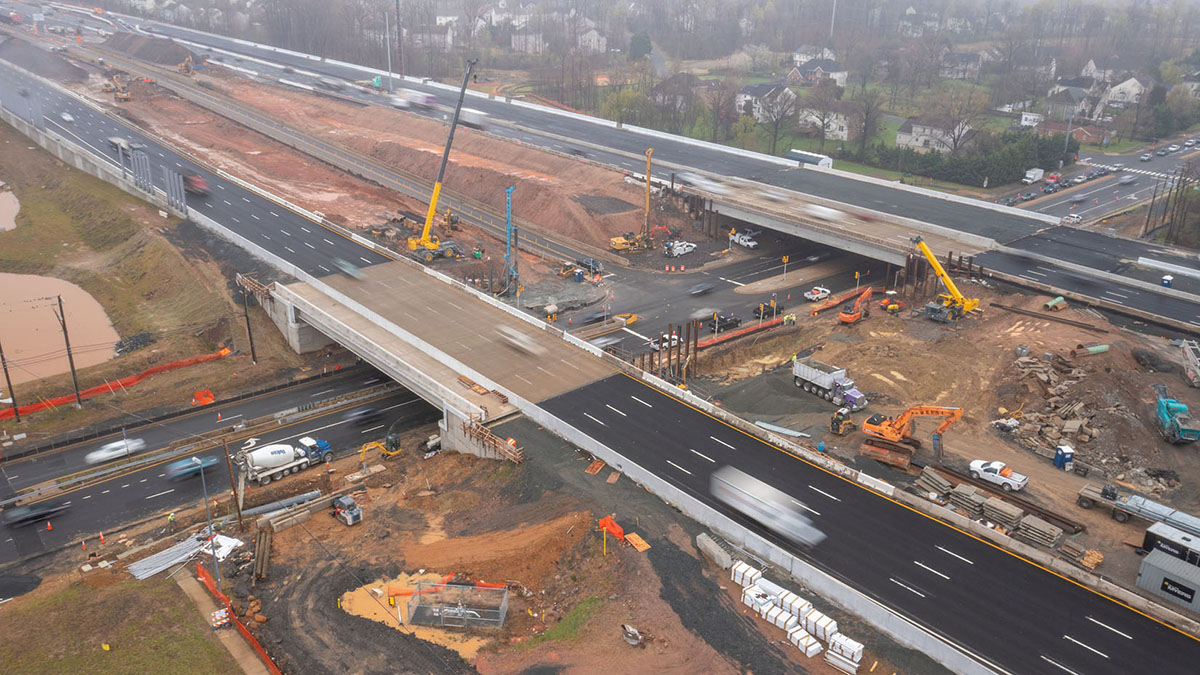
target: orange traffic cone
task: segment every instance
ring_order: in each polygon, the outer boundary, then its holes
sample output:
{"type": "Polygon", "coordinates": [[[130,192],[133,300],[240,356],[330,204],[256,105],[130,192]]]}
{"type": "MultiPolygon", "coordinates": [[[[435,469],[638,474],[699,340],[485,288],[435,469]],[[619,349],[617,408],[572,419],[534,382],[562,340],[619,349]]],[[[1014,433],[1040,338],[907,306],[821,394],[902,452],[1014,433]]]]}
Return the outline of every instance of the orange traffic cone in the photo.
{"type": "Polygon", "coordinates": [[[83,540],[82,542],[81,540],[82,550],[86,551],[87,547],[86,544],[86,540],[83,540]]]}
{"type": "Polygon", "coordinates": [[[217,418],[218,422],[222,421],[222,417],[220,412],[218,412],[217,418]]]}
{"type": "Polygon", "coordinates": [[[47,521],[47,531],[51,531],[52,530],[52,526],[50,521],[47,521]]]}
{"type": "Polygon", "coordinates": [[[99,534],[99,540],[101,545],[105,545],[105,538],[102,531],[99,534]]]}

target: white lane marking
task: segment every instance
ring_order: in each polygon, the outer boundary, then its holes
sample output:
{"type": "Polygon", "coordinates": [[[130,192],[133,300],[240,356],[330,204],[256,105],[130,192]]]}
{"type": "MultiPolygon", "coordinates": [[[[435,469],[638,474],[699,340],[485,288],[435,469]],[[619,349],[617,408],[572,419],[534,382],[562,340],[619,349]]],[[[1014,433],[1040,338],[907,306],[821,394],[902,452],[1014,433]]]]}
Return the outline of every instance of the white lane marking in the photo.
{"type": "Polygon", "coordinates": [[[311,244],[307,242],[305,242],[303,243],[311,249],[315,250],[316,247],[311,244]]]}
{"type": "Polygon", "coordinates": [[[692,475],[692,472],[687,470],[671,461],[667,459],[667,463],[689,475],[692,475]]]}
{"type": "Polygon", "coordinates": [[[951,579],[948,576],[918,561],[913,560],[914,564],[946,580],[951,579]]]}
{"type": "Polygon", "coordinates": [[[722,277],[718,277],[723,281],[725,281],[737,286],[742,287],[740,286],[745,286],[745,284],[740,282],[729,279],[722,277]]]}
{"type": "Polygon", "coordinates": [[[250,203],[250,200],[247,198],[243,196],[242,198],[246,203],[250,203]]]}
{"type": "Polygon", "coordinates": [[[1023,274],[1018,274],[1017,276],[1024,279],[1035,282],[1039,282],[1040,280],[1027,276],[1023,274]]]}
{"type": "Polygon", "coordinates": [[[563,364],[568,366],[576,370],[580,370],[579,368],[565,359],[560,359],[560,360],[563,364]]]}
{"type": "Polygon", "coordinates": [[[842,501],[838,498],[811,485],[807,486],[812,490],[813,490],[835,501],[842,501]]]}
{"type": "Polygon", "coordinates": [[[803,503],[793,499],[789,500],[794,504],[820,517],[821,513],[815,510],[803,503]]]}
{"type": "Polygon", "coordinates": [[[314,397],[322,395],[329,393],[331,393],[336,390],[334,389],[327,389],[329,390],[325,390],[311,394],[310,393],[310,397],[314,397]]]}
{"type": "Polygon", "coordinates": [[[257,215],[253,214],[251,214],[251,217],[256,220],[261,220],[257,215]]]}
{"type": "Polygon", "coordinates": [[[699,452],[694,449],[688,449],[693,453],[712,463],[716,461],[699,452]]]}
{"type": "Polygon", "coordinates": [[[67,501],[63,503],[63,506],[68,506],[72,503],[71,501],[67,501]]]}
{"type": "Polygon", "coordinates": [[[289,236],[293,236],[291,233],[281,228],[279,231],[283,234],[289,236]]]}
{"type": "Polygon", "coordinates": [[[554,375],[548,371],[540,366],[535,366],[536,368],[537,369],[548,375],[554,375]]]}
{"type": "Polygon", "coordinates": [[[639,338],[644,341],[649,342],[651,339],[626,327],[622,327],[622,330],[626,332],[639,338]]]}
{"type": "Polygon", "coordinates": [[[327,239],[323,239],[324,242],[332,246],[336,245],[331,241],[327,239]]]}
{"type": "Polygon", "coordinates": [[[448,300],[447,299],[446,303],[451,306],[461,311],[465,311],[462,307],[448,300]]]}
{"type": "Polygon", "coordinates": [[[626,413],[608,404],[605,404],[606,407],[610,409],[624,417],[627,417],[626,413]]]}
{"type": "Polygon", "coordinates": [[[1109,658],[1108,655],[1068,635],[1063,634],[1063,638],[1072,642],[1090,651],[1105,658],[1109,658]]]}
{"type": "Polygon", "coordinates": [[[586,417],[590,418],[591,419],[597,423],[603,426],[607,426],[605,423],[598,419],[587,413],[584,413],[586,417]]]}
{"type": "Polygon", "coordinates": [[[415,399],[410,401],[409,401],[390,406],[383,409],[385,411],[413,404],[413,403],[417,403],[420,399],[415,399]]]}
{"type": "Polygon", "coordinates": [[[969,564],[974,564],[974,562],[939,545],[934,546],[943,552],[961,560],[969,564]]]}
{"type": "Polygon", "coordinates": [[[371,264],[371,261],[361,256],[360,255],[360,260],[367,264],[371,264]]]}
{"type": "Polygon", "coordinates": [[[318,263],[318,267],[327,272],[331,272],[331,270],[323,265],[319,264],[318,263]]]}
{"type": "Polygon", "coordinates": [[[236,414],[238,415],[227,416],[223,416],[221,420],[221,421],[225,421],[242,417],[244,415],[240,414],[236,414]]]}
{"type": "Polygon", "coordinates": [[[91,495],[87,495],[87,496],[82,497],[82,500],[90,499],[91,497],[91,495]]]}
{"type": "Polygon", "coordinates": [[[1046,275],[1045,273],[1039,272],[1032,270],[1025,270],[1030,274],[1032,274],[1044,277],[1046,275]]]}
{"type": "Polygon", "coordinates": [[[231,202],[230,202],[227,200],[221,200],[227,205],[232,206],[231,202]]]}
{"type": "Polygon", "coordinates": [[[1109,290],[1105,290],[1104,293],[1107,294],[1116,296],[1128,299],[1129,295],[1120,293],[1109,290]]]}
{"type": "Polygon", "coordinates": [[[311,234],[311,231],[305,227],[304,226],[300,226],[300,229],[305,232],[311,234]]]}
{"type": "Polygon", "coordinates": [[[158,474],[160,475],[156,476],[160,478],[165,477],[165,473],[161,474],[158,474]]]}
{"type": "Polygon", "coordinates": [[[1064,666],[1049,658],[1044,655],[1039,655],[1041,659],[1051,664],[1072,675],[1080,675],[1080,674],[1064,666]]]}
{"type": "Polygon", "coordinates": [[[276,213],[272,211],[269,211],[270,214],[275,217],[279,217],[279,214],[276,213]]]}
{"type": "Polygon", "coordinates": [[[234,222],[240,224],[240,220],[239,219],[235,217],[231,217],[234,222]]]}
{"type": "Polygon", "coordinates": [[[917,595],[922,598],[926,598],[925,594],[924,594],[901,582],[895,579],[896,578],[889,577],[889,580],[907,590],[917,595]]]}
{"type": "Polygon", "coordinates": [[[1133,640],[1132,636],[1129,635],[1112,627],[1097,620],[1087,615],[1086,619],[1117,634],[1128,639],[1133,640]]]}
{"type": "Polygon", "coordinates": [[[221,184],[217,183],[216,186],[217,187],[220,189],[225,189],[225,186],[221,184]]]}
{"type": "Polygon", "coordinates": [[[714,440],[716,442],[721,444],[730,449],[736,449],[731,445],[725,442],[710,435],[710,439],[714,440]]]}
{"type": "Polygon", "coordinates": [[[130,484],[124,484],[120,486],[123,489],[129,487],[130,484]]]}
{"type": "Polygon", "coordinates": [[[290,247],[286,246],[285,245],[285,249],[289,251],[290,253],[294,254],[296,253],[295,250],[290,247]]]}
{"type": "Polygon", "coordinates": [[[143,479],[139,480],[139,483],[143,483],[147,482],[148,479],[143,479]]]}
{"type": "Polygon", "coordinates": [[[371,427],[360,432],[360,434],[370,433],[371,432],[380,429],[384,428],[386,425],[377,425],[379,426],[371,427]]]}
{"type": "Polygon", "coordinates": [[[154,494],[149,496],[145,498],[146,500],[172,493],[176,490],[171,489],[166,491],[154,494]]]}
{"type": "Polygon", "coordinates": [[[650,404],[636,397],[631,395],[630,398],[647,407],[651,408],[654,407],[650,404]]]}
{"type": "Polygon", "coordinates": [[[107,489],[103,491],[99,494],[106,494],[110,492],[112,490],[107,489]]]}
{"type": "Polygon", "coordinates": [[[520,375],[514,375],[514,376],[528,384],[532,386],[534,384],[533,383],[520,375]]]}

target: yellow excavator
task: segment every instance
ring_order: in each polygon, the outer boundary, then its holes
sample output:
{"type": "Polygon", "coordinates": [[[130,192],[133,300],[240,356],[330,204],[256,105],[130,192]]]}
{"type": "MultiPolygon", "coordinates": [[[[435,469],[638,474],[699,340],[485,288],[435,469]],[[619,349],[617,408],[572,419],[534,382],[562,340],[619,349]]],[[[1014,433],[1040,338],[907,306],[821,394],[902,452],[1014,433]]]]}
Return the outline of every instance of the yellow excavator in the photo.
{"type": "Polygon", "coordinates": [[[182,63],[178,64],[177,69],[179,73],[190,75],[194,74],[193,60],[191,54],[189,54],[182,63]]]}
{"type": "Polygon", "coordinates": [[[436,235],[432,235],[431,231],[437,210],[438,200],[455,131],[458,124],[466,89],[476,60],[471,58],[467,63],[457,103],[451,122],[446,143],[430,201],[424,226],[419,237],[410,237],[407,242],[413,258],[429,264],[437,257],[462,257],[462,251],[454,241],[441,241],[436,235]]]}
{"type": "Polygon", "coordinates": [[[945,287],[948,292],[937,295],[936,301],[927,304],[924,311],[924,315],[931,320],[946,323],[957,321],[967,314],[978,309],[980,301],[976,298],[966,298],[958,289],[956,285],[921,237],[917,236],[912,239],[914,244],[926,258],[939,280],[945,287]]]}
{"type": "Polygon", "coordinates": [[[132,95],[123,82],[114,76],[112,80],[114,87],[114,97],[117,102],[126,102],[132,100],[132,95]]]}

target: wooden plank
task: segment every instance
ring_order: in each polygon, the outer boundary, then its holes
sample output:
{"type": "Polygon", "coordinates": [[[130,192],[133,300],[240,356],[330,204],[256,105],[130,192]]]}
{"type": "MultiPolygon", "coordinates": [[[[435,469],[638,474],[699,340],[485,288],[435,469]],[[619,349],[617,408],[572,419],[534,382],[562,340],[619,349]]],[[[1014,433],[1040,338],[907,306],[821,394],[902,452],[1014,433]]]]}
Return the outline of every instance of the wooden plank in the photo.
{"type": "Polygon", "coordinates": [[[627,533],[625,536],[626,540],[637,550],[640,552],[644,552],[650,549],[652,547],[647,543],[636,533],[627,533]]]}
{"type": "Polygon", "coordinates": [[[595,475],[606,466],[605,462],[601,460],[594,460],[584,472],[591,475],[595,475]]]}

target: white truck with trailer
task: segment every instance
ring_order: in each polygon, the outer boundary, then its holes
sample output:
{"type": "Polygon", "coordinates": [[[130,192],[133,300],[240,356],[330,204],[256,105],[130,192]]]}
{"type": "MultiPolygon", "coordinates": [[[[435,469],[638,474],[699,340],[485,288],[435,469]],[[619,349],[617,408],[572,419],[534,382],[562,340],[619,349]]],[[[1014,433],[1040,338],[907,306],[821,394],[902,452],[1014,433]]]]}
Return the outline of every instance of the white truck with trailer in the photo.
{"type": "Polygon", "coordinates": [[[832,366],[818,361],[810,356],[793,359],[793,368],[794,384],[804,390],[834,403],[835,406],[848,408],[852,411],[860,411],[868,405],[868,398],[857,389],[853,380],[847,377],[845,369],[832,366]]]}
{"type": "Polygon", "coordinates": [[[305,436],[299,439],[298,446],[287,444],[274,444],[255,449],[244,450],[238,453],[237,462],[244,468],[248,480],[255,481],[264,486],[287,475],[306,469],[312,464],[323,463],[333,454],[329,442],[305,436]]]}
{"type": "Polygon", "coordinates": [[[710,476],[710,492],[715,498],[741,514],[799,544],[810,547],[817,545],[826,538],[825,534],[813,525],[805,512],[806,507],[782,491],[731,466],[723,466],[710,476]]]}

